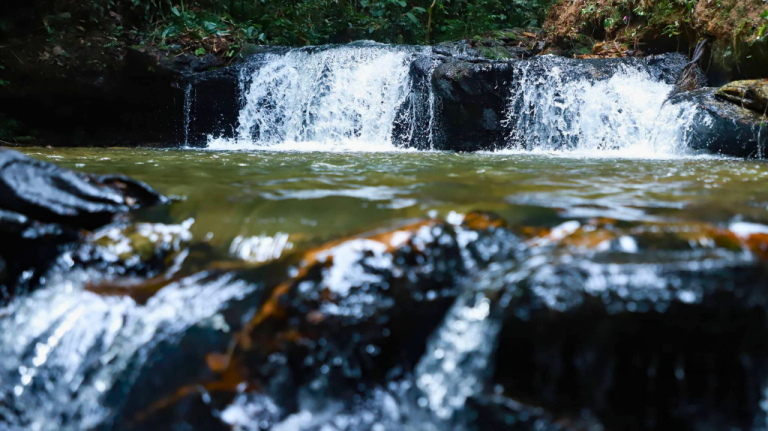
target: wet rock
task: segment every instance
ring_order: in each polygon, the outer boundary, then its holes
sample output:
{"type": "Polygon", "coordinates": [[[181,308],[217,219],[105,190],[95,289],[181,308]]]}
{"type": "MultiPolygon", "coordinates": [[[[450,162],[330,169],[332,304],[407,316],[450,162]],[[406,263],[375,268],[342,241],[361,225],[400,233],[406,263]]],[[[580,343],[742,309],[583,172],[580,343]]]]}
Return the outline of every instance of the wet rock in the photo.
{"type": "Polygon", "coordinates": [[[494,381],[511,399],[532,400],[555,417],[577,417],[584,412],[594,416],[606,429],[751,429],[754,424],[765,420],[761,405],[768,369],[768,350],[762,341],[768,333],[768,297],[764,288],[768,275],[757,254],[744,254],[744,250],[760,251],[754,242],[766,240],[704,225],[696,227],[677,225],[604,222],[564,225],[530,243],[547,248],[557,243],[547,254],[546,262],[531,272],[522,283],[508,289],[508,307],[499,339],[494,381]]]}
{"type": "Polygon", "coordinates": [[[626,68],[642,71],[655,79],[671,84],[675,82],[688,61],[679,53],[653,57],[576,60],[553,56],[540,56],[525,60],[498,62],[452,58],[446,59],[434,69],[432,83],[435,99],[435,112],[439,126],[435,132],[433,146],[437,149],[460,151],[474,151],[494,149],[507,146],[522,117],[533,123],[542,121],[531,114],[536,109],[519,96],[524,92],[549,91],[556,90],[548,86],[561,85],[565,82],[584,80],[591,82],[608,79],[626,68]],[[557,71],[557,75],[550,75],[553,70],[557,71]]]}
{"type": "Polygon", "coordinates": [[[0,247],[0,259],[4,260],[5,274],[4,281],[6,296],[10,296],[20,288],[36,283],[42,273],[61,252],[67,244],[72,244],[81,238],[81,230],[96,228],[110,223],[116,215],[140,207],[154,205],[165,202],[165,198],[144,184],[123,176],[99,176],[83,174],[60,168],[50,163],[39,161],[8,149],[0,149],[0,229],[4,234],[4,239],[0,247]]]}
{"type": "Polygon", "coordinates": [[[494,148],[503,145],[505,130],[503,123],[509,87],[513,76],[513,70],[510,64],[494,62],[472,62],[454,59],[450,59],[436,67],[432,79],[432,85],[439,108],[438,113],[442,127],[435,140],[434,146],[438,149],[461,151],[474,151],[494,148]]]}
{"type": "Polygon", "coordinates": [[[79,232],[73,229],[54,224],[37,222],[23,215],[0,209],[0,268],[0,303],[4,303],[16,295],[37,284],[45,269],[64,251],[80,238],[79,232]]]}
{"type": "Polygon", "coordinates": [[[728,101],[744,108],[750,109],[764,116],[768,114],[768,79],[760,80],[738,81],[727,84],[718,89],[715,93],[718,98],[728,101]]]}
{"type": "Polygon", "coordinates": [[[685,103],[693,104],[697,111],[690,129],[686,135],[687,144],[691,148],[699,150],[706,150],[718,154],[740,157],[753,157],[762,158],[766,156],[766,150],[768,143],[768,130],[766,117],[754,111],[716,97],[717,90],[712,88],[706,88],[681,94],[669,99],[670,104],[685,103]]]}
{"type": "Polygon", "coordinates": [[[92,229],[109,223],[115,215],[135,208],[154,205],[165,202],[165,198],[145,184],[120,175],[95,176],[83,174],[60,168],[53,164],[37,160],[8,149],[0,149],[0,208],[19,213],[35,221],[61,224],[73,228],[92,229]]]}
{"type": "MultiPolygon", "coordinates": [[[[175,278],[184,267],[187,258],[194,252],[202,252],[208,259],[212,257],[205,243],[192,243],[192,236],[189,229],[195,220],[189,219],[177,225],[154,223],[140,223],[124,226],[109,226],[90,235],[86,239],[71,255],[72,261],[80,266],[97,269],[109,275],[110,285],[103,281],[98,287],[90,287],[92,291],[103,294],[108,291],[115,295],[128,293],[134,284],[157,282],[164,284],[175,278]]],[[[135,299],[139,302],[146,302],[147,298],[135,299]]]]}
{"type": "MultiPolygon", "coordinates": [[[[146,298],[142,299],[84,297],[110,311],[121,304],[136,313],[114,316],[137,331],[109,335],[125,342],[139,336],[141,348],[121,357],[112,345],[77,368],[96,372],[116,362],[123,367],[100,374],[94,390],[89,373],[58,395],[98,391],[98,410],[111,415],[101,424],[88,423],[88,429],[112,430],[223,429],[241,428],[362,431],[403,428],[472,430],[751,429],[766,420],[762,408],[768,374],[768,292],[768,236],[754,225],[734,223],[728,227],[692,223],[632,222],[610,219],[568,220],[557,226],[510,228],[501,219],[481,212],[462,217],[451,215],[448,222],[423,220],[394,229],[335,241],[264,264],[247,263],[209,269],[181,279],[134,286],[135,292],[96,291],[102,295],[146,298]]],[[[93,410],[95,404],[77,405],[79,409],[65,415],[77,424],[78,416],[93,410]]],[[[69,354],[69,345],[52,346],[53,359],[69,354]]],[[[100,246],[109,248],[136,233],[129,231],[100,246]]],[[[184,235],[170,235],[168,243],[184,247],[184,235]]],[[[103,334],[86,339],[98,351],[103,334]]],[[[133,250],[145,250],[141,238],[135,238],[133,250]]],[[[14,363],[10,370],[17,382],[19,365],[14,363]]],[[[8,411],[20,408],[10,396],[8,411]]],[[[157,225],[145,231],[159,233],[157,225]]]]}
{"type": "Polygon", "coordinates": [[[601,430],[599,423],[594,424],[580,418],[576,420],[563,420],[557,421],[543,408],[526,405],[499,395],[484,395],[468,399],[466,408],[476,417],[466,427],[482,431],[493,431],[497,430],[518,431],[556,431],[601,430]]]}
{"type": "Polygon", "coordinates": [[[203,387],[209,404],[220,410],[234,402],[238,393],[262,394],[278,401],[280,406],[290,412],[296,405],[300,391],[340,399],[350,399],[409,371],[424,353],[427,338],[439,323],[458,292],[459,281],[475,268],[485,266],[489,260],[504,252],[509,259],[516,252],[519,242],[511,241],[503,248],[491,237],[502,232],[499,220],[478,215],[467,219],[464,226],[454,226],[434,221],[425,221],[373,236],[348,239],[292,256],[282,261],[237,274],[236,278],[265,286],[222,312],[234,333],[231,342],[218,342],[226,349],[207,353],[189,343],[185,359],[197,357],[198,363],[186,362],[184,367],[189,368],[185,386],[179,381],[170,387],[158,381],[156,372],[150,369],[144,371],[145,378],[131,390],[131,402],[116,421],[124,428],[161,429],[178,416],[179,408],[199,398],[203,387]],[[286,270],[292,276],[280,280],[286,270]],[[243,321],[244,312],[251,317],[243,321]]]}

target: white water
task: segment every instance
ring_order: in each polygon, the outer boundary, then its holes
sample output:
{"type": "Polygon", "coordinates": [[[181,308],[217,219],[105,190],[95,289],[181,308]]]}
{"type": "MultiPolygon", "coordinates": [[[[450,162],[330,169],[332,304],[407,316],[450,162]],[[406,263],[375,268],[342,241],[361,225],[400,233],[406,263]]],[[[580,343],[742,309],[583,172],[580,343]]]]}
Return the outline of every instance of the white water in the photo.
{"type": "Polygon", "coordinates": [[[489,340],[495,340],[501,325],[500,321],[489,318],[491,311],[491,301],[481,293],[469,292],[458,299],[447,315],[443,324],[437,331],[427,346],[426,353],[415,369],[417,387],[425,394],[419,404],[425,404],[440,420],[447,420],[463,408],[467,399],[482,392],[486,378],[491,370],[491,357],[496,344],[489,340]]]}
{"type": "Polygon", "coordinates": [[[394,151],[393,136],[396,122],[412,121],[408,118],[397,118],[399,109],[411,91],[409,69],[413,55],[410,51],[382,45],[366,45],[332,48],[316,52],[295,50],[283,55],[274,55],[268,58],[265,65],[252,74],[245,97],[245,105],[239,114],[239,123],[235,139],[209,138],[208,148],[221,150],[236,149],[261,149],[293,151],[394,151]]]}
{"type": "Polygon", "coordinates": [[[508,152],[527,152],[573,156],[638,158],[665,158],[689,155],[686,136],[696,111],[691,104],[664,104],[673,86],[657,80],[645,71],[624,66],[610,78],[592,82],[584,77],[570,78],[566,68],[574,67],[574,63],[563,63],[554,58],[543,58],[546,67],[533,69],[530,63],[521,63],[516,70],[519,82],[510,99],[507,115],[508,125],[511,129],[508,152]]]}
{"type": "MultiPolygon", "coordinates": [[[[252,73],[241,75],[241,88],[244,94],[235,138],[209,137],[208,148],[214,150],[240,150],[362,152],[415,151],[396,146],[397,142],[409,142],[414,135],[431,137],[436,126],[434,93],[428,97],[430,121],[418,123],[415,109],[402,109],[404,103],[418,91],[409,75],[409,69],[417,51],[374,44],[308,50],[293,50],[284,55],[273,54],[264,59],[264,65],[252,73]]],[[[499,151],[507,153],[521,152],[573,157],[667,158],[692,155],[686,146],[687,133],[695,112],[693,105],[664,103],[674,87],[658,80],[641,67],[625,65],[608,78],[590,78],[604,73],[588,65],[554,57],[540,57],[515,65],[515,80],[507,109],[508,147],[499,151]]]]}

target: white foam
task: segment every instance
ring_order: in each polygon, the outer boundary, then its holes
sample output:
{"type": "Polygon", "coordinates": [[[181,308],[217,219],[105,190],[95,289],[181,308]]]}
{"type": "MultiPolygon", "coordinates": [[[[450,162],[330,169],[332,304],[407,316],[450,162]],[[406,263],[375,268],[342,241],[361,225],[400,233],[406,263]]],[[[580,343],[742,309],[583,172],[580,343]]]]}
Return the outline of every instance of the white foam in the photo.
{"type": "Polygon", "coordinates": [[[369,152],[398,150],[392,143],[396,122],[409,120],[398,117],[399,109],[411,91],[409,70],[413,55],[409,50],[380,45],[337,47],[317,51],[295,50],[283,55],[268,57],[264,66],[255,71],[250,78],[250,85],[245,97],[245,105],[239,114],[239,124],[235,139],[210,138],[208,148],[223,150],[239,149],[285,151],[364,151],[369,152]]]}
{"type": "Polygon", "coordinates": [[[693,105],[684,103],[674,104],[664,103],[674,87],[658,80],[645,71],[623,67],[608,79],[593,81],[583,77],[574,78],[555,59],[541,59],[552,63],[545,70],[533,69],[532,63],[521,63],[517,70],[519,79],[509,103],[507,121],[512,130],[509,139],[509,149],[501,152],[507,154],[522,153],[584,158],[661,159],[688,157],[695,155],[686,147],[687,133],[696,111],[693,105]]]}

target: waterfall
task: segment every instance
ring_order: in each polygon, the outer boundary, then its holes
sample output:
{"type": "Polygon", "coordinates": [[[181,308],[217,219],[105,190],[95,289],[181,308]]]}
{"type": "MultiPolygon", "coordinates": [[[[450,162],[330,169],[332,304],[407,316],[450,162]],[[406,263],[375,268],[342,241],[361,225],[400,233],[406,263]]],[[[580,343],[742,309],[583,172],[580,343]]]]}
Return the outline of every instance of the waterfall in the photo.
{"type": "Polygon", "coordinates": [[[236,135],[234,139],[209,138],[208,149],[337,150],[387,151],[395,149],[397,124],[413,122],[413,117],[407,109],[400,109],[411,93],[410,65],[419,50],[367,43],[344,46],[292,50],[283,55],[267,54],[264,65],[243,78],[247,80],[244,98],[245,103],[239,115],[236,135]]]}
{"type": "Polygon", "coordinates": [[[595,156],[603,155],[627,157],[662,157],[680,155],[686,152],[687,133],[696,112],[691,104],[665,104],[674,86],[653,74],[652,69],[641,64],[621,63],[609,66],[548,56],[515,65],[515,80],[507,111],[507,125],[510,129],[508,145],[510,149],[537,152],[554,152],[595,156]]]}
{"type": "Polygon", "coordinates": [[[192,82],[186,84],[184,95],[184,104],[183,108],[184,112],[183,124],[184,146],[189,146],[189,134],[191,118],[191,110],[193,94],[192,95],[193,86],[192,82]]]}
{"type": "MultiPolygon", "coordinates": [[[[215,150],[330,151],[394,151],[408,148],[433,149],[434,134],[444,135],[446,117],[443,102],[435,93],[434,86],[452,86],[433,76],[439,63],[469,61],[428,48],[391,46],[367,42],[340,46],[311,47],[258,55],[252,66],[241,69],[239,86],[242,97],[234,137],[209,136],[207,148],[215,150]]],[[[688,153],[688,135],[696,110],[692,103],[666,103],[681,66],[669,57],[654,59],[575,60],[552,56],[541,56],[530,59],[511,62],[505,74],[508,84],[492,89],[495,94],[475,95],[471,97],[508,97],[505,112],[498,112],[506,142],[505,151],[516,151],[594,156],[646,157],[668,157],[688,153]]],[[[455,106],[476,101],[459,99],[451,101],[455,106]]],[[[461,145],[454,136],[446,135],[447,139],[461,145]]],[[[485,127],[468,122],[467,127],[485,127]]]]}

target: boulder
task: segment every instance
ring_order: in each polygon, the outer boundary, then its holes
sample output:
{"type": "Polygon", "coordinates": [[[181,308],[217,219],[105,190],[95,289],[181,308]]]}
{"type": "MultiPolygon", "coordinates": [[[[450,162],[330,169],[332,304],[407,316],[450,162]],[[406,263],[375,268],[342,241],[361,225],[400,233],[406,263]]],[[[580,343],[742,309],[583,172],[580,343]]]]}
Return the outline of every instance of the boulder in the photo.
{"type": "Polygon", "coordinates": [[[750,109],[764,115],[768,115],[768,79],[737,81],[728,84],[718,89],[715,93],[718,98],[728,101],[744,108],[750,109]]]}
{"type": "Polygon", "coordinates": [[[145,184],[121,175],[108,175],[100,176],[84,174],[60,168],[53,164],[34,159],[12,150],[0,149],[0,209],[17,212],[35,221],[61,224],[72,228],[91,229],[108,224],[115,214],[122,213],[135,208],[154,205],[165,202],[165,198],[145,184]]]}
{"type": "Polygon", "coordinates": [[[121,175],[88,175],[61,168],[53,164],[34,159],[12,150],[0,149],[0,229],[3,233],[3,240],[0,246],[0,258],[4,263],[4,276],[2,282],[7,297],[13,294],[18,286],[36,283],[43,272],[64,247],[79,240],[81,230],[90,230],[111,223],[116,215],[137,208],[155,205],[167,202],[165,198],[145,184],[121,175]]]}
{"type": "Polygon", "coordinates": [[[768,349],[762,341],[768,334],[768,296],[764,288],[768,275],[761,259],[768,239],[764,234],[740,235],[713,226],[654,223],[642,224],[606,220],[575,225],[565,233],[561,227],[535,240],[549,250],[546,260],[520,283],[508,287],[510,300],[499,337],[494,381],[510,399],[533,400],[555,417],[593,415],[605,429],[678,429],[682,430],[749,429],[766,420],[761,404],[768,375],[768,349]],[[755,255],[741,255],[750,249],[755,255]]]}
{"type": "MultiPolygon", "coordinates": [[[[711,88],[704,88],[674,96],[669,102],[675,104],[683,103],[692,104],[696,110],[690,129],[686,133],[687,146],[696,150],[704,150],[717,154],[739,157],[752,157],[765,158],[768,141],[768,120],[764,115],[725,100],[721,97],[717,97],[717,89],[711,88]]],[[[732,94],[724,93],[730,98],[735,98],[732,94]]]]}

